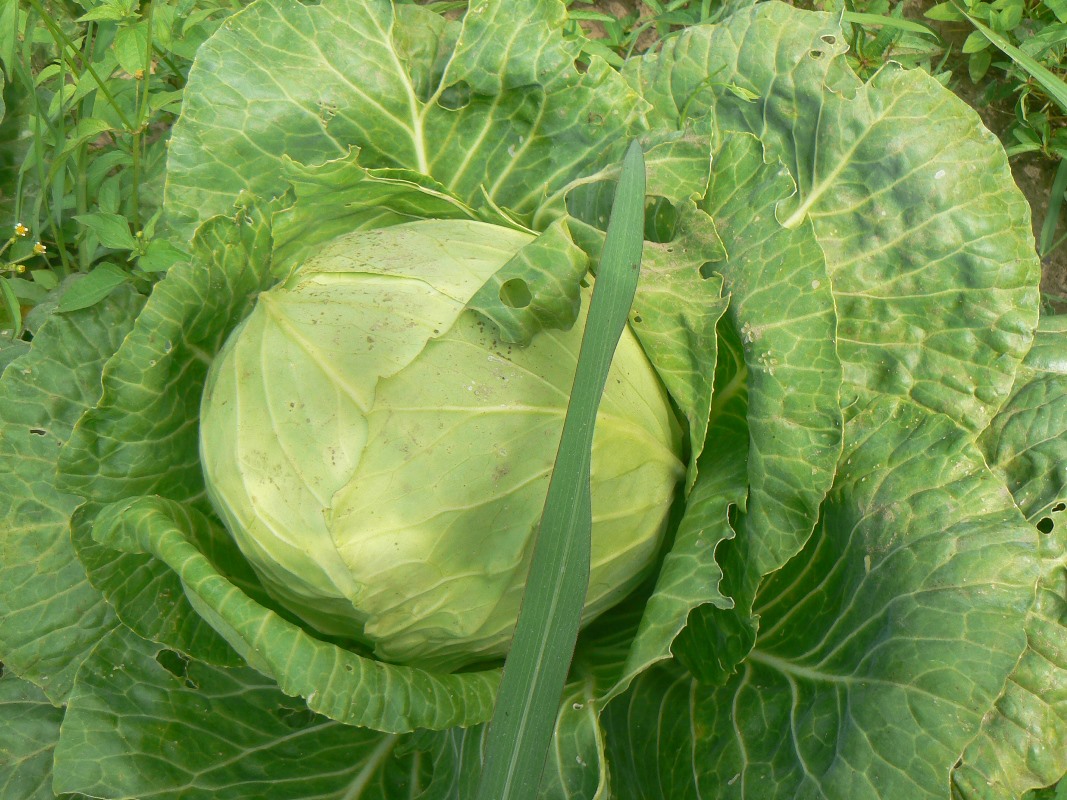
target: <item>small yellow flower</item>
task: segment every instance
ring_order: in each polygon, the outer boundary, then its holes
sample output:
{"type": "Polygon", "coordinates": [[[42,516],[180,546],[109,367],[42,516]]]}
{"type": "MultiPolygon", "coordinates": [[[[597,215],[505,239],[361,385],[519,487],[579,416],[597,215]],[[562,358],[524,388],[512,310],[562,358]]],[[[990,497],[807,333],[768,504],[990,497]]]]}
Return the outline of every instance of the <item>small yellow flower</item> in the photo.
{"type": "Polygon", "coordinates": [[[33,253],[37,255],[41,255],[45,254],[47,249],[45,245],[44,245],[39,241],[34,243],[33,249],[33,253]]]}
{"type": "Polygon", "coordinates": [[[16,236],[22,237],[26,236],[29,232],[29,228],[19,221],[14,227],[14,231],[16,236]]]}
{"type": "Polygon", "coordinates": [[[21,263],[15,265],[15,273],[22,274],[26,272],[26,265],[21,263]]]}

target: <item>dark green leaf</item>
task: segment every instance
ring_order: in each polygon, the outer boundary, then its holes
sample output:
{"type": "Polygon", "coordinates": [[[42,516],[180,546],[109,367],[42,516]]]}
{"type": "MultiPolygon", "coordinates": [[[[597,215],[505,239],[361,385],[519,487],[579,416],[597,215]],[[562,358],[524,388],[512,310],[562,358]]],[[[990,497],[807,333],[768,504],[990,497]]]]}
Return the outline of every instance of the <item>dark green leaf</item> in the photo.
{"type": "Polygon", "coordinates": [[[55,787],[57,792],[80,792],[93,797],[157,798],[161,800],[289,800],[299,798],[382,800],[416,796],[422,785],[417,753],[399,758],[400,737],[336,723],[311,712],[301,701],[283,694],[274,683],[251,669],[217,669],[140,639],[122,627],[103,639],[79,672],[69,703],[56,756],[55,787]]]}
{"type": "Polygon", "coordinates": [[[99,305],[66,315],[54,315],[38,330],[31,351],[9,365],[0,382],[0,457],[6,501],[0,508],[0,525],[4,538],[4,557],[0,565],[0,657],[8,669],[44,688],[51,701],[62,702],[69,691],[76,669],[100,636],[118,622],[98,591],[91,587],[70,543],[70,516],[80,499],[55,489],[56,457],[84,410],[99,400],[101,367],[123,340],[143,300],[131,291],[121,291],[99,305]]]}
{"type": "Polygon", "coordinates": [[[59,738],[60,726],[63,719],[63,709],[55,707],[38,687],[7,672],[0,675],[0,717],[3,721],[0,731],[0,800],[52,800],[52,753],[59,738]]]}

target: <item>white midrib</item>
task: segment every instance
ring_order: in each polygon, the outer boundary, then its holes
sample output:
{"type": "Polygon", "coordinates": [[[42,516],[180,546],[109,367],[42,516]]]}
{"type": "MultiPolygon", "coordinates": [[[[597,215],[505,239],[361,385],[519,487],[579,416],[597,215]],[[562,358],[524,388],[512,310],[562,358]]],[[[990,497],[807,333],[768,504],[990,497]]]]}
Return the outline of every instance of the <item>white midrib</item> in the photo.
{"type": "Polygon", "coordinates": [[[753,649],[748,656],[749,661],[759,663],[772,668],[787,676],[802,678],[813,682],[828,683],[853,683],[855,679],[848,676],[835,675],[822,672],[816,669],[801,666],[781,658],[753,649]]]}
{"type": "Polygon", "coordinates": [[[380,26],[375,15],[370,15],[373,23],[381,36],[382,41],[389,44],[386,48],[393,63],[397,75],[400,76],[406,90],[411,124],[411,130],[415,152],[418,163],[418,171],[424,174],[428,174],[429,170],[423,125],[423,117],[419,110],[419,104],[412,82],[392,44],[392,30],[387,31],[380,26]]]}

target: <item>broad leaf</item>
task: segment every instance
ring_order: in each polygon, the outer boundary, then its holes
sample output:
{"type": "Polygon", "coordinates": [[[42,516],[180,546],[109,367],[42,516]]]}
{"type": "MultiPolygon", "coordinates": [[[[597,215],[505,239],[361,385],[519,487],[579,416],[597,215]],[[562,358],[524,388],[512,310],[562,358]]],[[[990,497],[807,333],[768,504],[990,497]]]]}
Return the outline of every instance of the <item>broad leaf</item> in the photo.
{"type": "Polygon", "coordinates": [[[103,392],[98,405],[84,416],[62,452],[59,467],[60,486],[87,499],[75,520],[73,540],[95,586],[104,592],[122,620],[147,639],[158,640],[211,663],[236,665],[235,656],[223,640],[188,607],[178,580],[164,566],[143,555],[121,555],[92,541],[91,528],[102,506],[144,495],[162,495],[208,511],[200,462],[197,424],[203,383],[210,361],[226,336],[248,310],[253,293],[270,285],[270,234],[261,208],[248,208],[205,224],[195,243],[193,261],[176,266],[157,287],[129,335],[103,373],[103,392]]]}
{"type": "Polygon", "coordinates": [[[93,533],[110,551],[154,555],[156,568],[170,567],[184,589],[183,599],[227,641],[247,664],[276,681],[286,694],[303,696],[311,709],[339,721],[394,733],[405,733],[420,727],[434,729],[481,722],[489,717],[500,670],[489,670],[451,675],[379,662],[313,636],[251,597],[219,571],[197,546],[211,521],[173,501],[145,498],[104,510],[93,533]]]}
{"type": "Polygon", "coordinates": [[[763,586],[755,606],[763,621],[758,642],[739,672],[722,688],[701,685],[675,668],[646,671],[624,697],[609,705],[605,717],[615,792],[621,798],[761,797],[767,800],[826,797],[872,798],[901,797],[944,800],[950,770],[993,704],[1025,643],[1019,622],[1030,605],[1037,566],[1034,534],[966,436],[946,419],[909,405],[882,402],[861,413],[848,425],[846,447],[835,484],[823,508],[820,524],[803,552],[763,586]]]}
{"type": "Polygon", "coordinates": [[[64,710],[54,706],[39,688],[6,672],[0,675],[0,717],[4,721],[0,731],[0,799],[5,800],[51,800],[54,796],[52,790],[52,753],[58,740],[64,710]]]}
{"type": "Polygon", "coordinates": [[[1016,367],[1028,349],[1037,317],[1039,266],[1034,251],[1028,206],[1013,182],[1002,146],[981,124],[977,114],[922,70],[904,71],[889,65],[864,85],[843,61],[847,38],[829,14],[803,14],[774,1],[736,12],[716,26],[694,26],[665,42],[661,51],[626,64],[628,77],[654,107],[653,126],[747,131],[759,137],[771,158],[780,159],[798,184],[796,197],[779,205],[777,217],[790,229],[809,217],[826,258],[838,315],[838,344],[847,388],[841,400],[846,408],[876,396],[902,397],[947,414],[968,430],[981,431],[1008,395],[1016,367]],[[755,103],[743,100],[728,89],[735,84],[757,96],[755,103]]]}
{"type": "Polygon", "coordinates": [[[417,795],[423,778],[419,755],[398,757],[400,737],[339,724],[310,712],[301,701],[284,695],[274,684],[253,670],[211,667],[145,641],[121,627],[102,640],[79,673],[63,723],[62,736],[55,755],[55,787],[58,792],[80,792],[95,797],[152,797],[160,800],[227,797],[236,800],[287,800],[294,797],[371,800],[417,795]]]}
{"type": "Polygon", "coordinates": [[[808,222],[791,228],[780,225],[774,209],[792,195],[795,187],[781,163],[765,163],[762,145],[752,135],[727,135],[713,157],[713,179],[702,206],[713,216],[728,257],[712,267],[722,274],[731,299],[728,314],[741,339],[748,387],[749,473],[747,564],[757,579],[779,567],[802,547],[815,523],[818,508],[830,484],[841,445],[841,367],[835,346],[837,319],[824,257],[808,222]]]}
{"type": "Polygon", "coordinates": [[[955,792],[968,800],[1011,800],[1031,789],[1054,784],[1067,770],[1067,700],[1057,688],[1067,683],[1067,460],[1067,317],[1044,317],[1033,346],[1018,374],[1011,398],[979,440],[992,469],[1002,477],[1023,512],[1042,534],[1042,575],[1034,608],[1026,622],[1027,648],[993,713],[985,720],[979,737],[969,746],[953,776],[955,792]]]}
{"type": "Polygon", "coordinates": [[[113,613],[96,590],[91,587],[69,541],[70,516],[81,500],[74,495],[57,493],[54,486],[57,456],[83,412],[100,398],[102,365],[118,347],[144,299],[128,290],[92,308],[65,315],[53,315],[38,331],[31,350],[9,364],[0,381],[0,458],[6,502],[0,508],[0,533],[3,539],[3,558],[0,562],[0,659],[7,669],[43,688],[53,703],[64,701],[78,665],[102,634],[117,623],[113,613]]]}
{"type": "Polygon", "coordinates": [[[268,198],[286,191],[284,158],[314,165],[359,147],[362,167],[413,170],[441,184],[464,204],[484,209],[507,208],[521,215],[533,214],[548,195],[582,173],[599,156],[604,142],[622,139],[635,124],[640,101],[613,70],[596,60],[585,73],[574,68],[575,46],[562,37],[563,5],[556,0],[515,2],[472,6],[460,30],[425,9],[391,5],[387,0],[309,5],[292,0],[263,0],[234,16],[199,52],[182,112],[171,142],[168,167],[167,206],[171,224],[186,233],[207,216],[224,212],[243,188],[268,198]],[[438,71],[440,49],[458,35],[460,41],[443,74],[438,71]]]}

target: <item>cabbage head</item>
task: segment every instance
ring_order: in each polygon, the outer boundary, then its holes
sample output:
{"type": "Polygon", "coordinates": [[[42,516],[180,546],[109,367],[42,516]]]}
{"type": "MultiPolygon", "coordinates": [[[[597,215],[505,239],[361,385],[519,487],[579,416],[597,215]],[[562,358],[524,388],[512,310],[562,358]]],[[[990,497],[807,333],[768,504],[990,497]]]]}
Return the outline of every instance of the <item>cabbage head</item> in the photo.
{"type": "MultiPolygon", "coordinates": [[[[341,236],[322,248],[285,281],[259,296],[254,311],[229,339],[210,371],[202,406],[201,453],[211,501],[269,591],[285,606],[323,633],[367,639],[383,659],[448,668],[505,654],[513,630],[573,379],[585,316],[568,331],[545,330],[524,347],[499,342],[496,328],[466,306],[472,297],[532,236],[479,222],[432,220],[341,236]]],[[[676,483],[686,470],[681,459],[681,430],[658,378],[633,334],[627,330],[618,347],[596,427],[592,467],[592,567],[584,617],[588,621],[620,600],[645,576],[659,549],[676,483]]]]}

